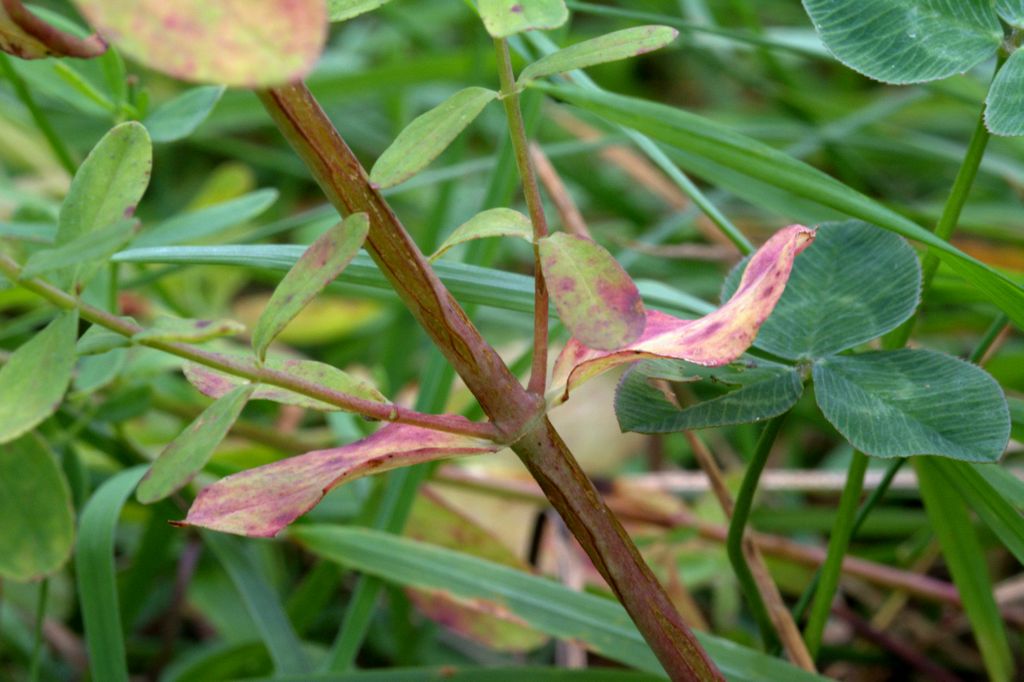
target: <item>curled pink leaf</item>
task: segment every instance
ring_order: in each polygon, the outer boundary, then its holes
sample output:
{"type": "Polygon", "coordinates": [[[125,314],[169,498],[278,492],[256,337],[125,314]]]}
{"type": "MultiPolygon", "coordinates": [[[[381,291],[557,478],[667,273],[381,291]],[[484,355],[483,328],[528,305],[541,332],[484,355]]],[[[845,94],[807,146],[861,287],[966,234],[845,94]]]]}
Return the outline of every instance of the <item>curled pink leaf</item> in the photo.
{"type": "Polygon", "coordinates": [[[310,510],[332,489],[348,481],[370,474],[455,456],[489,453],[498,450],[500,446],[490,442],[402,424],[389,424],[367,438],[339,448],[315,451],[229,476],[201,491],[181,525],[195,525],[219,531],[254,537],[272,537],[297,518],[310,510]]]}
{"type": "Polygon", "coordinates": [[[793,225],[779,231],[755,253],[747,267],[736,293],[721,308],[697,320],[684,320],[656,311],[648,311],[645,328],[638,340],[623,348],[610,352],[593,349],[572,338],[555,362],[553,386],[565,386],[555,402],[564,402],[573,388],[615,366],[647,358],[677,359],[708,366],[718,366],[734,361],[752,344],[762,323],[767,319],[784,291],[795,257],[811,244],[815,235],[814,230],[800,225],[793,225]]]}
{"type": "Polygon", "coordinates": [[[20,0],[0,0],[0,50],[24,59],[38,59],[53,56],[63,56],[83,58],[91,58],[103,54],[107,48],[106,43],[96,35],[80,38],[59,29],[40,18],[27,9],[20,0]]]}

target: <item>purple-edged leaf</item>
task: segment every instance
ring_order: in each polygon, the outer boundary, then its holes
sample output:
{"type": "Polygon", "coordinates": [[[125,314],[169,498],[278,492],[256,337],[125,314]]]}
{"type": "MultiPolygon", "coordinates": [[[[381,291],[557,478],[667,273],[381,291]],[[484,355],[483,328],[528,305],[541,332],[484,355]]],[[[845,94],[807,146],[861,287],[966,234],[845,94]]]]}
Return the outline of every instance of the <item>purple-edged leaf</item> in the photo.
{"type": "Polygon", "coordinates": [[[552,385],[565,388],[556,400],[560,402],[568,398],[570,390],[587,380],[615,366],[646,358],[672,358],[710,366],[722,365],[737,359],[753,342],[761,325],[770,314],[783,292],[797,255],[811,244],[815,235],[814,230],[795,224],[778,232],[754,254],[734,295],[718,310],[698,320],[684,320],[656,311],[648,311],[646,327],[638,340],[614,352],[605,352],[589,348],[577,339],[571,339],[556,361],[552,385]]]}
{"type": "MultiPolygon", "coordinates": [[[[351,396],[384,404],[390,402],[375,387],[332,366],[314,361],[290,358],[270,357],[264,361],[263,367],[351,396]]],[[[184,366],[185,377],[201,392],[210,397],[219,398],[241,385],[249,383],[246,379],[220,372],[201,365],[189,363],[184,366]]],[[[261,399],[323,411],[338,411],[342,408],[273,385],[259,384],[251,396],[253,400],[261,399]]],[[[251,356],[239,354],[221,354],[236,362],[245,363],[252,371],[257,368],[256,361],[251,356]]]]}
{"type": "Polygon", "coordinates": [[[494,452],[500,447],[486,441],[401,424],[389,424],[365,439],[342,447],[311,452],[229,476],[201,491],[183,523],[253,537],[271,537],[316,505],[327,492],[345,482],[370,474],[455,456],[494,452]]]}
{"type": "Polygon", "coordinates": [[[569,46],[542,58],[526,67],[519,76],[519,83],[523,84],[536,79],[604,63],[635,57],[661,48],[670,43],[679,35],[677,30],[667,26],[650,25],[629,28],[604,35],[569,46]]]}
{"type": "Polygon", "coordinates": [[[366,213],[356,213],[328,230],[308,248],[279,284],[271,297],[254,330],[252,341],[254,351],[261,360],[265,358],[267,349],[275,337],[329,284],[339,275],[358,252],[366,238],[369,228],[369,219],[366,213]]]}
{"type": "Polygon", "coordinates": [[[563,0],[481,0],[478,4],[480,15],[489,34],[495,38],[504,38],[524,31],[540,29],[554,29],[565,23],[568,18],[568,11],[563,0]]]}
{"type": "Polygon", "coordinates": [[[0,50],[24,59],[36,59],[53,56],[64,56],[84,58],[91,58],[103,54],[107,48],[106,44],[96,35],[81,38],[60,30],[40,18],[27,9],[20,0],[0,0],[0,50]]]}
{"type": "Polygon", "coordinates": [[[542,269],[549,293],[562,320],[575,338],[590,348],[612,350],[624,347],[637,339],[645,329],[645,311],[640,294],[634,282],[609,252],[593,241],[565,233],[556,233],[539,241],[542,269]]]}
{"type": "Polygon", "coordinates": [[[252,385],[240,386],[216,401],[195,418],[191,424],[168,445],[154,462],[137,488],[137,499],[144,504],[148,504],[164,499],[186,485],[207,463],[215,450],[238,418],[254,389],[252,385]]]}
{"type": "Polygon", "coordinates": [[[433,262],[454,246],[478,239],[496,237],[517,237],[532,243],[533,235],[533,228],[529,218],[521,213],[510,208],[494,208],[479,213],[455,229],[444,242],[430,258],[433,262]]]}
{"type": "Polygon", "coordinates": [[[137,333],[132,337],[134,342],[151,341],[179,342],[188,343],[199,343],[217,338],[239,334],[245,331],[245,326],[235,320],[224,320],[190,319],[161,316],[155,320],[150,327],[137,333]]]}
{"type": "Polygon", "coordinates": [[[129,56],[147,66],[185,80],[245,87],[265,87],[281,85],[302,78],[315,64],[325,41],[327,25],[326,3],[322,0],[75,0],[76,5],[101,34],[129,56]]]}

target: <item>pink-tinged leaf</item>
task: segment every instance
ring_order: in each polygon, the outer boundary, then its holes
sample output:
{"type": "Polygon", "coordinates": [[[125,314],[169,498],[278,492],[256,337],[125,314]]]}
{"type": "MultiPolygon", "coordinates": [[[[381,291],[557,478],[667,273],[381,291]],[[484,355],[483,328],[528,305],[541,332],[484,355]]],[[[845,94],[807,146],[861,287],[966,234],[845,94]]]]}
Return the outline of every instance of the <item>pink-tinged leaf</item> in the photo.
{"type": "Polygon", "coordinates": [[[37,16],[27,9],[20,0],[0,0],[0,50],[24,59],[36,59],[53,56],[63,56],[85,58],[91,58],[103,54],[107,48],[106,43],[96,35],[80,38],[58,29],[37,16]]]}
{"type": "MultiPolygon", "coordinates": [[[[275,357],[270,357],[262,364],[266,368],[358,398],[384,404],[390,402],[374,386],[330,365],[309,360],[275,357]]],[[[202,365],[189,363],[184,366],[184,373],[189,382],[202,393],[210,397],[219,398],[249,381],[239,377],[214,370],[202,365]]],[[[274,385],[259,384],[252,395],[250,400],[265,400],[323,411],[340,411],[340,407],[274,385]]],[[[246,355],[221,353],[235,363],[241,363],[251,370],[258,369],[255,360],[246,355]]]]}
{"type": "Polygon", "coordinates": [[[575,338],[590,348],[605,350],[616,350],[634,342],[645,329],[645,311],[640,294],[634,282],[608,251],[593,241],[565,233],[556,233],[539,241],[541,265],[549,294],[554,302],[560,318],[575,338]]]}
{"type": "Polygon", "coordinates": [[[316,505],[328,491],[348,481],[370,474],[455,456],[494,452],[500,447],[486,441],[400,424],[389,424],[365,439],[342,447],[311,452],[229,476],[201,491],[181,525],[201,526],[219,531],[255,537],[271,537],[316,505]]]}
{"type": "Polygon", "coordinates": [[[736,359],[752,344],[761,325],[771,313],[782,294],[791,272],[794,258],[814,241],[815,230],[794,224],[778,232],[754,254],[733,297],[715,312],[696,320],[684,320],[656,311],[648,311],[646,329],[637,341],[614,352],[605,352],[588,347],[575,338],[571,340],[556,361],[552,386],[564,386],[564,392],[556,399],[564,402],[572,389],[589,379],[615,366],[647,358],[671,358],[709,366],[723,365],[736,359]]]}
{"type": "Polygon", "coordinates": [[[101,34],[129,56],[147,66],[185,80],[254,88],[276,86],[298,80],[311,70],[323,48],[328,23],[325,0],[76,0],[76,5],[101,34]]]}

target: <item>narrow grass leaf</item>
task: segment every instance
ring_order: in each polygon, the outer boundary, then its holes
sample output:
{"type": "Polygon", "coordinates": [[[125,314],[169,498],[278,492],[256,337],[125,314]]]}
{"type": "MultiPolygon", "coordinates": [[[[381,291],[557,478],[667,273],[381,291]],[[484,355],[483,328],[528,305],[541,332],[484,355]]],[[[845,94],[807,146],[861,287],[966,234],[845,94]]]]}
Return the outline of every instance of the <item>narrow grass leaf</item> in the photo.
{"type": "Polygon", "coordinates": [[[506,38],[515,34],[530,30],[558,28],[568,20],[568,10],[562,0],[480,0],[478,8],[485,27],[490,35],[495,38],[506,38]]]}
{"type": "Polygon", "coordinates": [[[636,341],[645,328],[646,314],[638,288],[623,268],[606,249],[591,240],[561,232],[541,239],[539,243],[541,265],[547,288],[562,321],[579,343],[596,350],[616,350],[636,341]]]}
{"type": "MultiPolygon", "coordinates": [[[[263,362],[264,367],[332,390],[359,398],[381,403],[390,402],[374,386],[330,365],[314,361],[290,358],[270,357],[263,362]]],[[[220,398],[249,380],[214,370],[202,365],[187,363],[184,368],[185,377],[203,394],[215,398],[220,398]]],[[[341,408],[289,390],[268,384],[259,384],[251,396],[251,400],[267,400],[322,411],[337,411],[341,408]]],[[[249,355],[233,354],[230,359],[248,364],[254,371],[257,367],[256,362],[249,355]]]]}
{"type": "Polygon", "coordinates": [[[21,273],[23,278],[35,277],[66,269],[76,287],[83,287],[109,259],[111,255],[123,247],[133,236],[139,225],[137,219],[120,220],[109,226],[80,236],[57,247],[35,252],[27,259],[21,273]]]}
{"type": "Polygon", "coordinates": [[[238,387],[212,404],[193,420],[190,425],[167,446],[153,463],[138,488],[136,497],[142,504],[150,504],[165,498],[182,488],[206,465],[215,450],[238,418],[254,389],[252,385],[238,387]]]}
{"type": "MultiPolygon", "coordinates": [[[[762,326],[757,338],[758,348],[787,359],[817,358],[840,352],[876,338],[898,326],[913,314],[919,302],[921,289],[921,271],[919,258],[907,242],[897,235],[859,221],[847,221],[820,225],[815,241],[795,263],[788,283],[770,318],[762,326]],[[874,282],[874,286],[865,286],[865,282],[874,282]]],[[[727,300],[736,289],[745,266],[745,261],[732,270],[723,287],[722,300],[727,300]]]]}
{"type": "Polygon", "coordinates": [[[644,433],[666,433],[755,422],[781,415],[797,403],[803,391],[803,382],[799,372],[791,367],[760,360],[743,361],[713,369],[674,360],[651,360],[638,363],[625,373],[616,390],[614,406],[621,430],[644,433]],[[703,385],[724,387],[725,393],[691,404],[680,405],[675,395],[668,397],[652,381],[683,382],[699,382],[703,385]]]}
{"type": "Polygon", "coordinates": [[[157,0],[75,0],[75,4],[93,25],[127,56],[146,66],[184,80],[253,88],[282,85],[301,78],[311,70],[319,56],[326,38],[327,20],[326,6],[324,0],[225,0],[213,4],[205,0],[176,0],[172,2],[157,0]]]}
{"type": "Polygon", "coordinates": [[[646,327],[637,341],[623,348],[609,352],[592,349],[572,338],[555,362],[552,386],[561,392],[556,401],[566,400],[571,390],[585,381],[615,366],[647,358],[666,358],[713,366],[726,364],[739,358],[752,344],[761,325],[769,316],[784,290],[796,257],[814,241],[815,232],[805,227],[796,225],[779,231],[755,253],[734,296],[719,309],[697,320],[684,320],[656,311],[648,311],[646,327]]]}
{"type": "Polygon", "coordinates": [[[931,526],[939,542],[944,559],[959,593],[990,679],[994,682],[1009,682],[1013,677],[1013,661],[1001,615],[994,597],[994,591],[983,549],[971,521],[968,509],[960,496],[948,494],[946,481],[936,466],[936,461],[929,457],[916,457],[912,459],[917,475],[919,488],[931,526]]]}
{"type": "Polygon", "coordinates": [[[154,320],[150,327],[135,334],[131,339],[135,342],[153,341],[170,342],[199,343],[222,337],[235,335],[245,332],[245,327],[241,323],[231,320],[186,319],[169,316],[161,316],[154,320]]]}
{"type": "Polygon", "coordinates": [[[388,0],[327,0],[327,9],[329,21],[334,22],[338,22],[350,19],[378,8],[390,1],[388,0]]]}
{"type": "Polygon", "coordinates": [[[991,0],[803,0],[803,4],[822,40],[835,57],[851,68],[874,79],[889,83],[904,84],[935,80],[962,73],[994,55],[1002,40],[1002,31],[991,0]]]}
{"type": "Polygon", "coordinates": [[[410,178],[428,165],[443,152],[460,133],[474,121],[488,103],[499,95],[495,91],[479,87],[470,87],[457,92],[441,104],[413,120],[399,135],[377,160],[370,173],[370,181],[382,188],[392,187],[410,178]]]}
{"type": "Polygon", "coordinates": [[[188,137],[205,121],[219,101],[224,92],[225,87],[216,85],[195,87],[184,92],[159,106],[143,120],[153,142],[162,143],[177,141],[188,137]]]}
{"type": "Polygon", "coordinates": [[[532,243],[533,235],[533,228],[529,218],[518,211],[507,208],[496,208],[486,210],[476,215],[455,229],[436,251],[430,257],[430,261],[435,261],[455,246],[479,239],[497,237],[511,237],[520,238],[532,243]]]}
{"type": "Polygon", "coordinates": [[[259,216],[275,202],[279,193],[273,189],[262,189],[239,197],[197,210],[179,214],[145,230],[137,236],[133,243],[134,247],[159,247],[211,237],[259,216]]]}
{"type": "Polygon", "coordinates": [[[328,491],[344,483],[369,474],[455,456],[495,452],[499,446],[489,442],[402,424],[388,424],[369,437],[342,447],[316,451],[231,475],[201,491],[183,523],[251,537],[273,537],[289,524],[315,506],[328,491]]]}
{"type": "Polygon", "coordinates": [[[37,580],[54,573],[64,565],[70,556],[74,537],[74,514],[69,486],[51,451],[37,434],[28,434],[0,447],[0,516],[3,520],[3,531],[0,535],[0,577],[20,581],[37,580]]]}
{"type": "Polygon", "coordinates": [[[599,64],[635,57],[659,49],[672,42],[679,35],[677,30],[667,26],[648,25],[630,28],[597,37],[562,49],[544,57],[526,67],[519,76],[519,82],[522,83],[599,64]]]}
{"type": "Polygon", "coordinates": [[[904,350],[831,357],[818,361],[813,368],[816,399],[825,417],[857,449],[875,457],[903,457],[917,455],[939,455],[969,462],[995,462],[1002,456],[1009,438],[1010,419],[1003,391],[997,382],[980,367],[932,350],[904,350]]]}
{"type": "Polygon", "coordinates": [[[705,118],[672,107],[614,94],[590,91],[579,87],[552,86],[543,82],[535,82],[533,86],[666,143],[725,167],[926,245],[949,267],[984,293],[996,305],[1009,315],[1017,326],[1024,328],[1024,288],[997,271],[965,253],[908,219],[818,170],[771,147],[705,118]]]}
{"type": "Polygon", "coordinates": [[[78,321],[77,310],[59,314],[49,325],[17,349],[0,369],[0,444],[9,442],[26,433],[56,411],[70,383],[74,366],[78,321]]]}
{"type": "MultiPolygon", "coordinates": [[[[584,592],[576,592],[556,582],[461,553],[366,529],[318,525],[294,527],[290,534],[312,552],[341,564],[401,585],[446,590],[463,598],[495,601],[538,629],[555,637],[584,643],[588,649],[617,662],[660,675],[664,672],[625,611],[617,602],[584,592]]],[[[794,667],[783,661],[724,640],[698,632],[697,637],[728,679],[735,682],[798,682],[824,679],[794,667]]]]}
{"type": "Polygon", "coordinates": [[[1007,60],[996,76],[990,87],[986,100],[985,123],[991,133],[1003,136],[1017,136],[1024,135],[1024,53],[1017,49],[1007,60]]]}
{"type": "Polygon", "coordinates": [[[92,679],[113,682],[128,682],[123,628],[120,615],[115,562],[115,533],[121,509],[145,472],[145,467],[137,466],[120,472],[103,483],[86,503],[81,515],[75,553],[75,570],[92,679]]]}
{"type": "Polygon", "coordinates": [[[369,219],[366,213],[358,213],[350,216],[327,231],[309,247],[276,288],[260,317],[253,333],[252,346],[258,358],[263,360],[272,341],[302,310],[311,301],[342,272],[359,250],[366,238],[369,228],[369,219]]]}

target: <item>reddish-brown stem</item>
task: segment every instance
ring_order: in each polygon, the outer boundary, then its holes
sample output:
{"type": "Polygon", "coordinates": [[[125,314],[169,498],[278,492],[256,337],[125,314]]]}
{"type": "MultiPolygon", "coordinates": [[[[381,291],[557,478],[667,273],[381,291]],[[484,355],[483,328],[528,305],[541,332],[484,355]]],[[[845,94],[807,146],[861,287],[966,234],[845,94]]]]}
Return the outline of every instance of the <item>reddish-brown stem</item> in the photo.
{"type": "Polygon", "coordinates": [[[392,286],[459,374],[500,431],[513,440],[512,446],[623,604],[672,680],[719,680],[723,678],[682,619],[616,517],[605,506],[598,493],[544,415],[543,398],[523,388],[444,287],[398,219],[303,83],[259,93],[275,122],[313,174],[331,202],[343,213],[365,212],[371,217],[367,248],[392,286]]]}
{"type": "Polygon", "coordinates": [[[549,298],[540,258],[539,241],[548,234],[548,227],[535,171],[529,154],[529,142],[521,109],[519,91],[516,84],[507,41],[503,39],[496,39],[495,44],[501,89],[501,99],[507,115],[511,141],[533,229],[535,294],[533,356],[528,391],[542,397],[546,391],[549,321],[549,298]]]}
{"type": "MultiPolygon", "coordinates": [[[[500,442],[504,437],[492,424],[473,422],[461,416],[448,414],[440,415],[425,414],[400,406],[361,399],[286,373],[258,366],[241,358],[211,352],[184,343],[142,338],[138,343],[249,381],[280,387],[373,419],[401,423],[500,442]]],[[[144,330],[141,326],[101,309],[85,304],[70,294],[40,279],[35,278],[19,279],[20,271],[19,265],[7,256],[0,254],[0,271],[12,281],[63,309],[78,309],[82,318],[129,338],[144,330]]]]}

